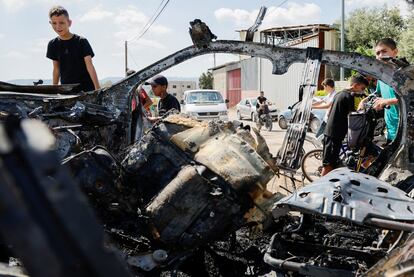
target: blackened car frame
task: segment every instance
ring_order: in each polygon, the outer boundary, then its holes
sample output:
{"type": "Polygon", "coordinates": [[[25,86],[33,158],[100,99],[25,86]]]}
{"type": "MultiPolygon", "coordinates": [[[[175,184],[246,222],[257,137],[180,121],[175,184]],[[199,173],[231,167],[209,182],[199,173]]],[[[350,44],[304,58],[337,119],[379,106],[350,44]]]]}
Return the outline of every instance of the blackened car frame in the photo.
{"type": "Polygon", "coordinates": [[[0,210],[0,228],[4,255],[16,255],[31,276],[127,276],[132,273],[141,276],[158,276],[162,274],[185,274],[193,276],[210,276],[218,272],[224,276],[260,275],[273,270],[283,274],[290,272],[313,276],[353,276],[360,273],[375,275],[390,270],[405,272],[412,268],[414,201],[405,194],[413,190],[414,140],[414,67],[393,61],[383,62],[357,54],[315,49],[284,48],[252,42],[213,40],[214,36],[203,22],[194,20],[190,31],[194,45],[181,50],[145,68],[107,88],[96,91],[76,93],[72,87],[0,85],[1,138],[0,143],[0,170],[5,184],[0,191],[0,196],[7,208],[0,210]],[[171,112],[146,133],[142,132],[142,118],[131,109],[132,96],[137,86],[158,73],[194,57],[210,53],[233,53],[268,59],[273,63],[273,74],[283,74],[293,62],[307,63],[310,54],[317,53],[320,63],[353,69],[381,80],[394,87],[399,99],[400,119],[397,138],[372,165],[372,176],[351,172],[341,169],[281,200],[266,189],[267,182],[282,169],[271,154],[262,136],[257,132],[254,137],[235,122],[219,122],[203,123],[171,112]],[[93,209],[101,225],[100,229],[89,207],[93,209]],[[105,241],[106,250],[117,253],[116,257],[101,248],[105,241]],[[300,211],[300,216],[291,215],[288,211],[300,211]],[[109,241],[104,240],[101,228],[105,231],[109,241]],[[41,119],[42,124],[27,119],[41,119]],[[53,133],[45,131],[45,123],[53,133]],[[52,259],[54,267],[46,267],[52,259]],[[85,195],[73,186],[78,185],[85,195]],[[86,195],[88,206],[84,202],[86,195]]]}

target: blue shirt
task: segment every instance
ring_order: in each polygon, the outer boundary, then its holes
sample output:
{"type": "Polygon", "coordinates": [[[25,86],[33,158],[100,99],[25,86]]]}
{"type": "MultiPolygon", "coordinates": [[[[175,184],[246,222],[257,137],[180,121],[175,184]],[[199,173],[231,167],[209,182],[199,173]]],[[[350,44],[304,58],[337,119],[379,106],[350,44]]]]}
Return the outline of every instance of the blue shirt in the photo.
{"type": "MultiPolygon", "coordinates": [[[[398,128],[399,122],[399,112],[398,105],[392,105],[391,104],[390,109],[385,109],[384,112],[384,116],[386,124],[387,130],[387,139],[390,140],[394,140],[396,136],[398,128]]],[[[380,93],[381,97],[385,99],[389,99],[396,98],[395,92],[394,91],[390,86],[379,80],[378,79],[376,91],[380,93]]]]}

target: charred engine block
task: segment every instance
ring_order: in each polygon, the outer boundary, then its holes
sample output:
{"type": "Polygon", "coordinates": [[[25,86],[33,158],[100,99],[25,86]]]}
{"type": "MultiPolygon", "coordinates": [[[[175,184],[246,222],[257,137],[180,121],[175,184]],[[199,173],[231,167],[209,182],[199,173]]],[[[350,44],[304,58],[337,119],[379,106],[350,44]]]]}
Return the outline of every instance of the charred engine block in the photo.
{"type": "Polygon", "coordinates": [[[291,271],[308,276],[354,276],[358,272],[362,273],[374,265],[377,261],[385,256],[387,252],[387,244],[382,245],[378,245],[382,237],[380,230],[357,226],[344,222],[332,221],[320,216],[313,216],[304,214],[300,218],[288,217],[279,219],[279,225],[282,229],[275,233],[270,242],[265,259],[268,264],[283,271],[291,271]]]}
{"type": "Polygon", "coordinates": [[[66,160],[76,178],[105,223],[110,225],[119,221],[121,212],[123,219],[129,213],[131,221],[138,214],[147,218],[150,226],[148,232],[152,234],[152,238],[174,248],[189,249],[211,242],[239,228],[250,221],[261,223],[269,215],[256,207],[265,203],[269,193],[266,189],[266,184],[274,175],[273,166],[270,160],[271,156],[262,145],[258,148],[255,138],[243,129],[237,129],[237,124],[218,122],[201,122],[179,115],[171,115],[157,124],[137,143],[125,150],[125,158],[119,163],[101,148],[86,151],[66,160]]]}

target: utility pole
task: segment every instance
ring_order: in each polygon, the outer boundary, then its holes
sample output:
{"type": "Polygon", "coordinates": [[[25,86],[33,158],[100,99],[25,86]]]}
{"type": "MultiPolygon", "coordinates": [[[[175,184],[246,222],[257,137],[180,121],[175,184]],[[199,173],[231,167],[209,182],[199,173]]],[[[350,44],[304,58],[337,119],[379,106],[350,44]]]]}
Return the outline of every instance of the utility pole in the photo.
{"type": "Polygon", "coordinates": [[[213,67],[216,67],[216,53],[213,53],[213,67]]]}
{"type": "MultiPolygon", "coordinates": [[[[345,20],[345,0],[341,0],[342,4],[341,11],[341,51],[344,51],[345,49],[345,26],[344,28],[345,20]]],[[[340,80],[343,81],[344,81],[344,69],[342,66],[340,69],[340,80]]]]}
{"type": "Polygon", "coordinates": [[[128,66],[128,52],[127,54],[128,47],[128,43],[129,42],[125,41],[125,76],[127,76],[128,66]]]}

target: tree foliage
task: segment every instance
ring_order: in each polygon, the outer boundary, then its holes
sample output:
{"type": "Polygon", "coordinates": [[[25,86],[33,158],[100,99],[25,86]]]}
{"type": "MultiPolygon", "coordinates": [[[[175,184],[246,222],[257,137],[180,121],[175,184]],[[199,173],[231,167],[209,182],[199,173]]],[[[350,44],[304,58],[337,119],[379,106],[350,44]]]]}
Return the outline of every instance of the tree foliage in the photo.
{"type": "Polygon", "coordinates": [[[354,51],[357,53],[370,57],[375,57],[375,52],[373,48],[374,47],[370,47],[358,46],[354,51]]]}
{"type": "Polygon", "coordinates": [[[202,74],[199,79],[199,87],[202,89],[212,89],[213,87],[213,77],[212,72],[208,71],[207,73],[202,73],[202,74]]]}
{"type": "Polygon", "coordinates": [[[411,14],[407,21],[407,29],[402,33],[401,38],[399,45],[400,55],[398,56],[406,57],[410,63],[414,63],[414,15],[412,12],[411,14]]]}
{"type": "Polygon", "coordinates": [[[410,15],[406,18],[402,17],[398,8],[387,8],[387,5],[380,8],[364,9],[359,9],[355,10],[350,14],[345,23],[346,39],[346,51],[356,52],[368,56],[375,56],[374,49],[375,44],[379,39],[389,37],[394,39],[397,43],[400,52],[399,57],[405,57],[412,63],[414,63],[414,11],[411,11],[410,15]]]}
{"type": "Polygon", "coordinates": [[[349,51],[354,51],[358,50],[361,54],[371,54],[370,51],[378,40],[382,38],[389,37],[399,41],[403,32],[406,30],[406,23],[403,17],[401,16],[398,8],[394,8],[388,9],[385,5],[382,8],[358,9],[352,12],[345,22],[346,36],[346,49],[349,51]]]}

